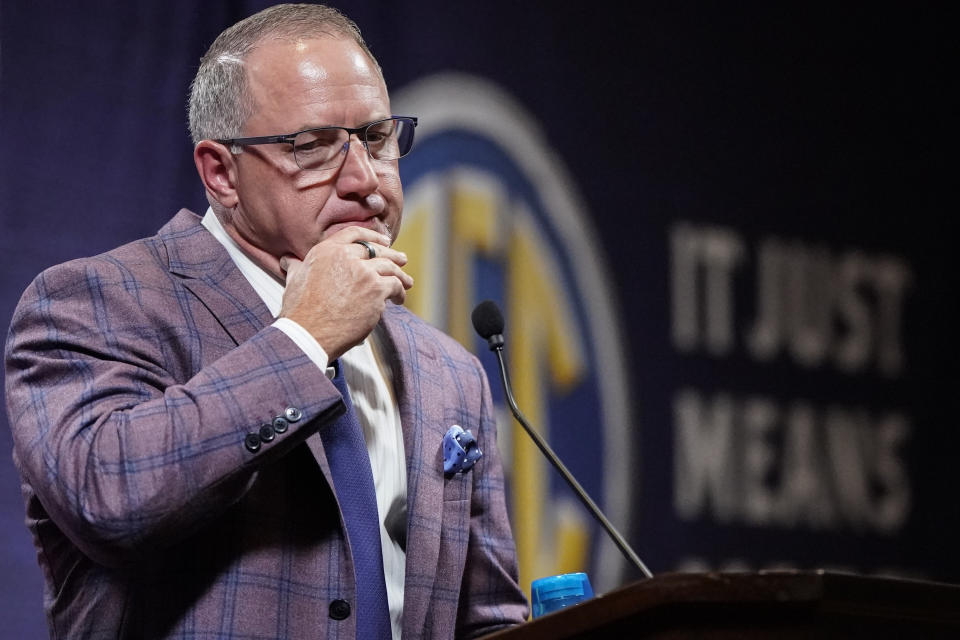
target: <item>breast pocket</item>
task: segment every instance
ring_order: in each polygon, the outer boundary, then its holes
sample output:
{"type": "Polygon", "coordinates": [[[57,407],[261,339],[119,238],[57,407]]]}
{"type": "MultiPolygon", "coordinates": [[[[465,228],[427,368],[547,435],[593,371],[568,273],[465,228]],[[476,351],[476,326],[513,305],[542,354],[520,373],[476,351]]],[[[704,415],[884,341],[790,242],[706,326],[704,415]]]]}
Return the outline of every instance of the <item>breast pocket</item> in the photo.
{"type": "Polygon", "coordinates": [[[445,503],[453,501],[469,501],[471,497],[472,483],[472,475],[473,471],[472,469],[465,472],[452,474],[444,477],[444,482],[443,499],[445,503]]]}

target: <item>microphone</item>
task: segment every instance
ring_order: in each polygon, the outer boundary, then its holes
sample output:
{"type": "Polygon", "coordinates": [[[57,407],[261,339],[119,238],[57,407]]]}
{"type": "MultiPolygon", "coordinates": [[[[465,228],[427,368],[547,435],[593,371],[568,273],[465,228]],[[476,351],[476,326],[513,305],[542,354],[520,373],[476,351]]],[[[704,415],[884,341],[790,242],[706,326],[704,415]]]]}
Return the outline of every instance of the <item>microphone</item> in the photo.
{"type": "Polygon", "coordinates": [[[513,415],[544,455],[563,477],[580,500],[604,529],[626,558],[641,571],[647,579],[654,576],[614,526],[607,518],[545,441],[529,424],[517,405],[513,395],[503,354],[505,341],[503,336],[504,320],[501,312],[495,302],[487,300],[482,302],[473,310],[471,318],[476,332],[487,341],[490,350],[494,352],[498,360],[501,379],[508,404],[513,415]]]}

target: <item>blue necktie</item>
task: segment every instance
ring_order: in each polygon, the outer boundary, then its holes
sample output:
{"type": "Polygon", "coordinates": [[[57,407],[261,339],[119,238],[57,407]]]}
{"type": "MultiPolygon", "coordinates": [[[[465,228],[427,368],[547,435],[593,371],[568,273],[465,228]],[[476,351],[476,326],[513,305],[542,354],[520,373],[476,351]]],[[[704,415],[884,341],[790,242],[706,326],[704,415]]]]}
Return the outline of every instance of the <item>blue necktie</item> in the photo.
{"type": "Polygon", "coordinates": [[[371,465],[362,430],[348,391],[340,362],[334,361],[336,373],[333,383],[342,395],[347,410],[339,419],[319,430],[333,479],[334,488],[346,525],[354,562],[356,590],[357,639],[391,639],[391,628],[385,583],[378,511],[371,465]]]}

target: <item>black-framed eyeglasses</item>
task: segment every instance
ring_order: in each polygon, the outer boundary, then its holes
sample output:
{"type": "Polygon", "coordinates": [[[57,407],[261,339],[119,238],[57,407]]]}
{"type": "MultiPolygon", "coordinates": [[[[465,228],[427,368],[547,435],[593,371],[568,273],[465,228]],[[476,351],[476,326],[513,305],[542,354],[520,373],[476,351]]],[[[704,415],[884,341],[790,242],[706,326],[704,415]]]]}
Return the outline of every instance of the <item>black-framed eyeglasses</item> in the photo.
{"type": "Polygon", "coordinates": [[[301,169],[311,171],[337,169],[342,163],[349,148],[351,136],[357,135],[372,159],[383,161],[396,160],[408,154],[412,147],[418,118],[410,116],[392,116],[354,128],[328,126],[308,129],[289,134],[215,140],[227,146],[243,146],[269,144],[291,144],[295,161],[301,169]]]}

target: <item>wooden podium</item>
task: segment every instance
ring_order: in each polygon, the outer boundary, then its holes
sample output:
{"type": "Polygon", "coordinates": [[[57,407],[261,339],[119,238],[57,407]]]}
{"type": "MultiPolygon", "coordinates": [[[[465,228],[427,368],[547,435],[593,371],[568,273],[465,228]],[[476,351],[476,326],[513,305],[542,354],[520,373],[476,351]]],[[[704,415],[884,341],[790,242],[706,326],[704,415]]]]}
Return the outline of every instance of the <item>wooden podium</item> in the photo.
{"type": "Polygon", "coordinates": [[[550,640],[587,638],[960,638],[960,586],[929,582],[881,578],[817,571],[809,572],[715,573],[665,574],[633,584],[513,628],[485,636],[488,640],[550,640]]]}

